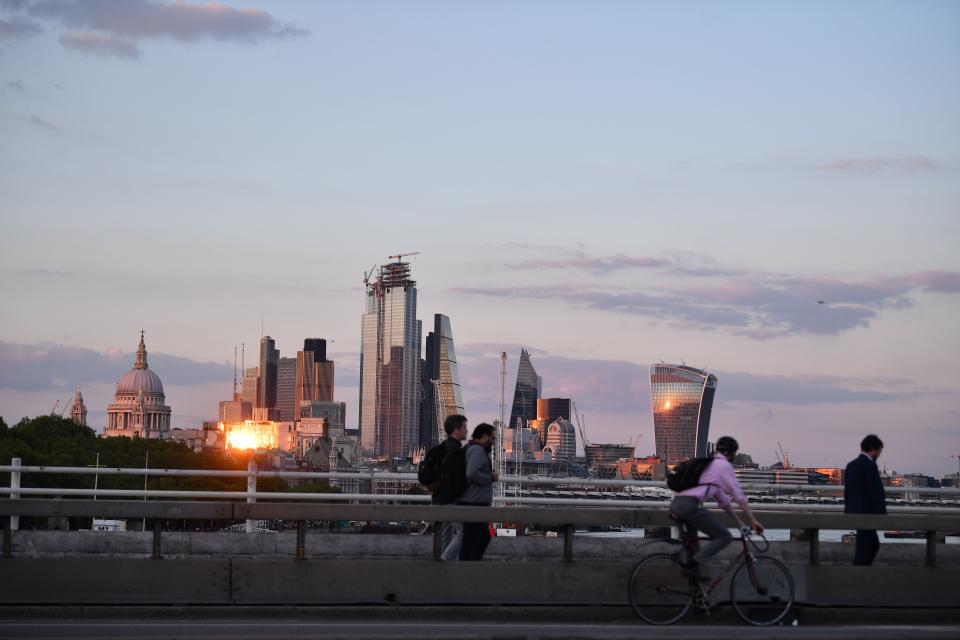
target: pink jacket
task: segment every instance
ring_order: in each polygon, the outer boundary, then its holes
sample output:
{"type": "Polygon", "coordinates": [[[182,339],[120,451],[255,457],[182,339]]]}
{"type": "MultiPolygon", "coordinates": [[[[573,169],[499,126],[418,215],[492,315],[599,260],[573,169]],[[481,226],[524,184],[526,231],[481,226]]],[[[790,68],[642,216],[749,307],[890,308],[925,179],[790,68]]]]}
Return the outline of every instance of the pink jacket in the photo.
{"type": "Polygon", "coordinates": [[[705,468],[700,477],[698,486],[681,492],[676,495],[695,497],[702,502],[714,498],[722,509],[726,507],[731,503],[731,497],[742,507],[748,503],[748,498],[743,492],[736,477],[734,469],[728,460],[721,454],[717,454],[713,461],[705,468]]]}

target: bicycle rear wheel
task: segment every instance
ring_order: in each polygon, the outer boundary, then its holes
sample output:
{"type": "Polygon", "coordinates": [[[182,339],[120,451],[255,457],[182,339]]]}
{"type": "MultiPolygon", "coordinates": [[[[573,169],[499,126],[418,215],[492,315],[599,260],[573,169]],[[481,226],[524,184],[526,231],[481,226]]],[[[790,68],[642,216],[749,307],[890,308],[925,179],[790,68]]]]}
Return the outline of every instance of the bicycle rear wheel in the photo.
{"type": "Polygon", "coordinates": [[[674,555],[660,553],[648,555],[638,562],[631,575],[628,584],[628,594],[630,602],[638,616],[648,623],[656,625],[667,625],[678,621],[687,611],[691,605],[693,598],[689,579],[681,574],[681,566],[674,555]]]}
{"type": "Polygon", "coordinates": [[[731,601],[738,615],[746,622],[756,626],[766,626],[775,624],[783,619],[793,602],[795,588],[793,579],[788,569],[779,560],[766,556],[755,556],[752,561],[745,561],[738,567],[731,580],[731,601]]]}

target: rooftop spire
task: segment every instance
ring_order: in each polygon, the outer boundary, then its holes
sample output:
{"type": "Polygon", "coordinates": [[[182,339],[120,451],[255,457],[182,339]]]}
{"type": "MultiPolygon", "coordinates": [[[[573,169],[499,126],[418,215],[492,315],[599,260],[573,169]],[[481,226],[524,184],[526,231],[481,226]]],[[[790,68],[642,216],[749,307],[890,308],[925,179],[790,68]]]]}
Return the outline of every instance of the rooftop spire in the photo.
{"type": "Polygon", "coordinates": [[[136,357],[135,368],[138,369],[148,369],[147,357],[147,353],[144,340],[144,331],[141,329],[141,335],[136,357]]]}

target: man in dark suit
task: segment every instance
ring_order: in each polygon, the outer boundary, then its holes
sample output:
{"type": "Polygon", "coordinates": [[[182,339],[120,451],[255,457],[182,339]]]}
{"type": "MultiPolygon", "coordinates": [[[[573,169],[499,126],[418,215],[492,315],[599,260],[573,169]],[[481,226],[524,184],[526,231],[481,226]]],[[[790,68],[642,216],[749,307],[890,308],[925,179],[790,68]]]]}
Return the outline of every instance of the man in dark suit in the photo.
{"type": "MultiPolygon", "coordinates": [[[[846,466],[844,480],[844,513],[861,514],[886,514],[885,495],[876,461],[883,449],[883,443],[876,435],[870,434],[861,441],[861,454],[846,466]]],[[[855,551],[853,565],[870,566],[879,550],[879,540],[876,530],[867,530],[857,529],[856,535],[855,551]]]]}

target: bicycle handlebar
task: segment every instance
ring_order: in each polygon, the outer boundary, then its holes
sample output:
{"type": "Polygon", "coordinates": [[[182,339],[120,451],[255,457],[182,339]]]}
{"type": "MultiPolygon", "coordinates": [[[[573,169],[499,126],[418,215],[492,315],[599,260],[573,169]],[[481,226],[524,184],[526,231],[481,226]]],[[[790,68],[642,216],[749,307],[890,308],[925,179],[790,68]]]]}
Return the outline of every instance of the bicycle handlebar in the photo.
{"type": "Polygon", "coordinates": [[[758,552],[763,553],[769,550],[770,543],[763,533],[755,534],[751,527],[743,527],[740,529],[741,535],[741,539],[749,542],[758,552]],[[763,541],[764,546],[761,548],[757,541],[752,538],[756,535],[763,541]]]}

